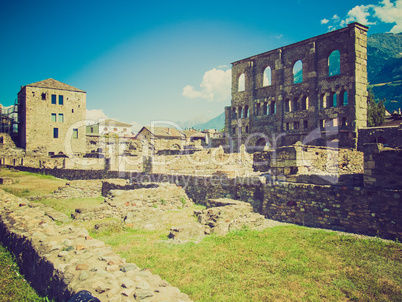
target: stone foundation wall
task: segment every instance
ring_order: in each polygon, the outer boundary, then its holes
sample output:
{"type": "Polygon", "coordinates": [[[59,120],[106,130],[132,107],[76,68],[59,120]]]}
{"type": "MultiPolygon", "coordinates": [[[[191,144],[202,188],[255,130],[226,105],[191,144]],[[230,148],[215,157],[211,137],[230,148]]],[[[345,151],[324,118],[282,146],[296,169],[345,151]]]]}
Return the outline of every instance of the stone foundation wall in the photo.
{"type": "Polygon", "coordinates": [[[58,226],[41,208],[23,198],[18,198],[0,189],[0,239],[3,245],[7,246],[14,254],[25,277],[39,293],[57,301],[66,301],[76,293],[82,290],[88,290],[102,301],[190,301],[189,297],[170,285],[158,276],[152,274],[147,270],[142,270],[133,263],[128,263],[122,258],[116,254],[101,241],[91,238],[86,230],[67,225],[58,226]]]}
{"type": "Polygon", "coordinates": [[[372,188],[377,188],[402,189],[402,148],[396,149],[384,147],[382,144],[367,144],[363,147],[365,148],[364,161],[365,166],[364,181],[364,186],[372,188]]]}
{"type": "MultiPolygon", "coordinates": [[[[205,205],[208,199],[225,198],[231,198],[251,203],[256,212],[262,213],[268,218],[310,226],[379,236],[385,238],[402,240],[402,189],[371,188],[367,187],[335,184],[323,185],[305,184],[273,181],[264,177],[245,177],[229,178],[225,175],[207,176],[174,175],[160,174],[130,173],[121,174],[117,173],[89,173],[89,171],[71,171],[51,169],[52,170],[39,170],[46,173],[62,174],[65,178],[76,179],[80,177],[89,179],[94,178],[98,175],[103,176],[97,178],[123,178],[130,179],[131,184],[127,184],[127,188],[134,189],[152,182],[168,182],[182,187],[190,198],[196,203],[205,205]]],[[[118,189],[125,189],[126,184],[122,184],[118,189]]]]}

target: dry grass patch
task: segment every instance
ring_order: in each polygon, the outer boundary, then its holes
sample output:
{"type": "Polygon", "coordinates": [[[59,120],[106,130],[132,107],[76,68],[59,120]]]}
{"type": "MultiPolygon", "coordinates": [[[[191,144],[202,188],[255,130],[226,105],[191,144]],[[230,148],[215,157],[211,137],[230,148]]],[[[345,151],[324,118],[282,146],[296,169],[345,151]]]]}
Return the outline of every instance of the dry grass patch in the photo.
{"type": "Polygon", "coordinates": [[[11,170],[2,168],[0,171],[0,177],[8,177],[13,180],[13,184],[5,185],[1,185],[0,188],[10,193],[20,197],[37,196],[49,194],[53,192],[61,186],[65,186],[66,180],[61,179],[53,177],[53,176],[37,174],[27,172],[23,172],[15,170],[11,170]]]}

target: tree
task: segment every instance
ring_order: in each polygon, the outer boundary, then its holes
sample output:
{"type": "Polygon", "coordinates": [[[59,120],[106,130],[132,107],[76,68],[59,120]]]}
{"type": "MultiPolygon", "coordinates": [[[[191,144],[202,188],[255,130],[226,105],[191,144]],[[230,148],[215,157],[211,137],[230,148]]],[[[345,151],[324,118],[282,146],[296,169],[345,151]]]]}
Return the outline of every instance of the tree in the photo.
{"type": "Polygon", "coordinates": [[[367,126],[369,127],[373,127],[381,125],[384,122],[385,118],[385,107],[384,105],[385,99],[378,102],[378,104],[375,102],[374,95],[372,91],[373,90],[369,90],[367,101],[367,126]]]}

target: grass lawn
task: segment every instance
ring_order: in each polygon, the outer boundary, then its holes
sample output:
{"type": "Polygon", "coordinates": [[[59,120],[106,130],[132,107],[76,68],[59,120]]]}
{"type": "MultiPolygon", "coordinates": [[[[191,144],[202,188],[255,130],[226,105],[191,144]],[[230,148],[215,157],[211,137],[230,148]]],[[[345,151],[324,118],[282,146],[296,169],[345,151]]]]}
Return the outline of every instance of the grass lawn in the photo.
{"type": "MultiPolygon", "coordinates": [[[[135,263],[142,268],[147,268],[187,294],[195,301],[402,301],[402,243],[374,239],[366,239],[351,235],[343,235],[338,233],[291,225],[273,227],[260,232],[247,229],[231,233],[225,237],[207,236],[199,243],[176,244],[166,239],[170,228],[156,231],[148,231],[115,226],[102,232],[93,232],[93,226],[104,219],[99,221],[70,222],[74,225],[88,229],[93,237],[104,241],[129,262],[135,263]]],[[[101,203],[102,198],[63,200],[42,200],[42,202],[66,214],[70,213],[77,207],[91,207],[101,203]]],[[[45,179],[40,176],[20,174],[24,172],[17,172],[21,175],[20,190],[28,189],[30,195],[35,190],[29,181],[22,181],[27,176],[48,190],[58,183],[56,188],[64,182],[56,179],[45,179]]],[[[181,213],[172,211],[173,222],[181,213]]],[[[5,269],[1,263],[0,270],[5,269]]]]}
{"type": "Polygon", "coordinates": [[[49,301],[46,297],[44,298],[39,296],[30,286],[25,280],[18,272],[18,268],[13,260],[12,256],[4,247],[0,245],[0,301],[4,302],[8,301],[12,302],[19,301],[33,301],[37,302],[42,301],[49,301]]]}
{"type": "Polygon", "coordinates": [[[20,197],[35,196],[45,195],[53,192],[61,186],[64,186],[67,180],[59,179],[49,175],[44,175],[6,169],[2,168],[0,171],[0,177],[8,177],[13,179],[13,184],[7,185],[1,185],[0,188],[10,193],[20,197]]]}
{"type": "Polygon", "coordinates": [[[131,229],[107,231],[103,233],[92,233],[93,236],[104,241],[129,262],[133,262],[143,268],[148,268],[185,292],[195,301],[402,301],[402,244],[378,239],[361,239],[354,236],[296,226],[278,226],[261,232],[248,230],[238,231],[224,237],[210,236],[203,239],[200,243],[175,244],[164,240],[167,234],[131,229]]]}

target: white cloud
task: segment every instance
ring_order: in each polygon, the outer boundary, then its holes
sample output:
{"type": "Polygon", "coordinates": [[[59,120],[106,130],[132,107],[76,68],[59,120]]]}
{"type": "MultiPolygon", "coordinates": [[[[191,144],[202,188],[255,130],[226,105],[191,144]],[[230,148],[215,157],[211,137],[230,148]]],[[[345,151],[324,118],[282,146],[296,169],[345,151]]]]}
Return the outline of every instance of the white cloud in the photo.
{"type": "Polygon", "coordinates": [[[205,99],[209,102],[219,102],[226,101],[230,98],[231,88],[231,69],[225,70],[213,68],[212,70],[207,71],[204,75],[199,89],[195,89],[192,85],[186,85],[183,89],[182,94],[184,97],[193,99],[196,98],[200,98],[205,99]]]}
{"type": "Polygon", "coordinates": [[[100,120],[104,120],[108,118],[104,112],[103,113],[103,109],[94,109],[90,110],[86,109],[86,116],[87,124],[93,124],[99,122],[100,120]]]}
{"type": "Polygon", "coordinates": [[[370,10],[374,8],[376,6],[372,5],[359,5],[361,6],[356,6],[349,11],[346,18],[345,23],[348,24],[352,22],[356,22],[360,23],[364,25],[372,25],[376,23],[374,22],[369,22],[367,18],[371,15],[370,10]]]}
{"type": "Polygon", "coordinates": [[[388,23],[391,24],[395,24],[390,31],[392,33],[397,33],[402,32],[402,0],[397,0],[392,2],[389,0],[380,0],[377,5],[372,4],[368,5],[359,5],[354,7],[349,11],[344,19],[342,19],[336,14],[332,17],[330,21],[327,19],[322,19],[320,24],[328,24],[328,29],[331,30],[337,29],[346,25],[353,22],[357,22],[367,26],[372,25],[378,24],[378,22],[388,23]],[[331,24],[327,23],[331,22],[331,24]]]}
{"type": "Polygon", "coordinates": [[[374,16],[378,18],[383,22],[388,23],[395,23],[394,27],[389,31],[392,33],[398,33],[402,32],[402,0],[398,0],[394,3],[392,3],[388,0],[383,0],[381,4],[383,5],[381,6],[376,6],[374,9],[375,13],[374,16]]]}

